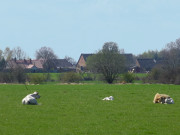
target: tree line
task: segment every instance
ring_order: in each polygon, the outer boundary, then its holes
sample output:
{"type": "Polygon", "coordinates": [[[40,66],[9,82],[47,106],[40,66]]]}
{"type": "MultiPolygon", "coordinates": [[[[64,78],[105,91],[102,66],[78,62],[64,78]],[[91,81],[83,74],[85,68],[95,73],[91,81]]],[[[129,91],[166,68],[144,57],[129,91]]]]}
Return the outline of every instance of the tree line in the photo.
{"type": "MultiPolygon", "coordinates": [[[[22,66],[18,65],[18,63],[15,67],[11,61],[21,60],[25,60],[30,59],[22,49],[23,48],[18,47],[11,49],[8,47],[6,47],[4,51],[2,50],[0,50],[0,82],[13,83],[13,82],[22,83],[26,82],[29,79],[22,66]]],[[[47,81],[50,75],[49,74],[50,70],[54,70],[57,68],[54,61],[56,59],[58,59],[58,57],[50,47],[46,47],[46,46],[44,47],[39,48],[41,49],[36,50],[35,55],[36,59],[43,59],[43,70],[48,73],[46,77],[44,77],[47,81]]],[[[72,65],[76,63],[74,59],[70,57],[66,56],[65,56],[64,60],[65,59],[72,64],[72,65]]]]}
{"type": "Polygon", "coordinates": [[[151,79],[157,82],[163,83],[176,84],[180,84],[180,38],[176,40],[176,41],[168,43],[165,48],[160,51],[159,54],[160,58],[163,59],[163,63],[159,66],[154,68],[152,71],[150,76],[148,77],[151,79]]]}
{"type": "MultiPolygon", "coordinates": [[[[145,82],[161,83],[176,84],[180,84],[180,38],[176,40],[176,41],[168,43],[165,47],[165,48],[159,51],[151,51],[145,52],[137,56],[134,57],[139,58],[150,58],[156,60],[161,60],[161,63],[157,66],[155,66],[145,79],[147,81],[145,82]]],[[[114,80],[117,79],[119,74],[127,72],[126,67],[126,61],[121,54],[122,53],[118,47],[117,43],[111,42],[106,42],[103,46],[101,50],[100,50],[94,55],[89,58],[88,59],[87,65],[90,71],[94,72],[95,73],[100,73],[104,75],[105,80],[109,83],[113,83],[114,80]]]]}
{"type": "MultiPolygon", "coordinates": [[[[149,74],[147,78],[145,78],[147,82],[150,81],[161,83],[167,83],[180,84],[180,38],[176,40],[176,41],[168,43],[165,47],[165,48],[159,51],[155,50],[154,52],[150,50],[134,57],[139,58],[151,58],[156,60],[161,59],[162,63],[158,66],[153,69],[149,74]]],[[[124,57],[120,54],[123,54],[125,52],[121,50],[123,49],[119,49],[118,44],[114,42],[106,42],[99,51],[93,55],[89,57],[88,58],[87,63],[87,67],[90,72],[95,73],[99,73],[103,75],[107,83],[113,83],[119,76],[119,74],[127,72],[126,61],[124,57]]],[[[19,47],[15,48],[11,50],[11,49],[7,47],[4,51],[0,50],[0,71],[2,75],[2,72],[5,67],[7,61],[12,59],[13,58],[20,59],[24,59],[28,58],[24,51],[19,47]]],[[[41,48],[37,50],[35,54],[37,60],[38,59],[44,59],[45,61],[43,66],[47,71],[55,67],[53,62],[52,59],[57,59],[58,57],[50,47],[41,47],[41,48]]],[[[9,75],[10,77],[8,78],[14,78],[11,76],[16,76],[23,79],[17,79],[19,83],[23,81],[21,80],[25,80],[20,75],[22,70],[19,69],[22,67],[17,67],[17,69],[11,69],[13,70],[9,72],[13,74],[14,75],[9,75]]],[[[65,59],[66,59],[73,64],[75,64],[76,63],[74,59],[70,57],[66,56],[65,59]]]]}
{"type": "MultiPolygon", "coordinates": [[[[18,47],[11,49],[8,47],[6,47],[4,51],[0,49],[0,71],[4,70],[8,61],[13,59],[18,60],[31,59],[26,55],[25,51],[22,50],[22,48],[18,47]]],[[[58,57],[54,52],[52,48],[44,46],[44,47],[39,48],[41,49],[36,50],[35,55],[35,59],[42,59],[44,60],[43,69],[47,71],[48,71],[52,70],[56,68],[55,63],[53,60],[56,59],[58,59],[58,57]]],[[[72,58],[68,56],[65,56],[64,59],[65,59],[73,65],[77,64],[76,63],[76,61],[72,58]]]]}

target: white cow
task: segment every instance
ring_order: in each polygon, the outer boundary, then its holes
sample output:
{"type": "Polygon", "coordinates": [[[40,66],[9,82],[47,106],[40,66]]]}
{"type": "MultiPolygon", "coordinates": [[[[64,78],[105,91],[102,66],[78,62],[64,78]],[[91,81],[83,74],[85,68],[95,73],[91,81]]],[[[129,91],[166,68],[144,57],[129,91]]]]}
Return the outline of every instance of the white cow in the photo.
{"type": "Polygon", "coordinates": [[[38,95],[38,92],[34,92],[34,93],[28,95],[24,98],[22,100],[22,104],[29,105],[37,105],[38,104],[36,99],[40,98],[40,95],[38,95]]]}
{"type": "Polygon", "coordinates": [[[108,97],[106,97],[103,99],[101,100],[114,100],[114,97],[112,96],[108,97]]]}

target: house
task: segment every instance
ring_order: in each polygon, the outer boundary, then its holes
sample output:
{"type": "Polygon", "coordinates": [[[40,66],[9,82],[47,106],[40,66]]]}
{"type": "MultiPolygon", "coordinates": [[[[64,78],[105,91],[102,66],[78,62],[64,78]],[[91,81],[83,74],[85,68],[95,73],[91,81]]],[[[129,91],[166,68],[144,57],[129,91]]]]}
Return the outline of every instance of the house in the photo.
{"type": "Polygon", "coordinates": [[[150,71],[155,67],[161,65],[163,62],[164,61],[160,59],[158,60],[153,59],[149,58],[143,58],[141,59],[137,59],[136,62],[136,66],[135,66],[130,70],[133,70],[135,72],[142,72],[140,73],[146,72],[146,73],[150,71]]]}
{"type": "Polygon", "coordinates": [[[75,71],[75,69],[73,65],[65,59],[56,59],[52,61],[54,62],[57,69],[57,72],[64,72],[71,71],[75,71]]]}
{"type": "Polygon", "coordinates": [[[85,71],[86,69],[86,65],[87,59],[88,57],[94,55],[92,54],[81,54],[78,61],[76,66],[76,70],[77,72],[81,71],[85,71]]]}
{"type": "Polygon", "coordinates": [[[37,68],[43,70],[43,66],[44,60],[43,59],[39,59],[37,60],[32,60],[32,65],[36,66],[37,68]]]}
{"type": "MultiPolygon", "coordinates": [[[[23,59],[25,60],[19,60],[13,59],[9,61],[8,60],[6,67],[7,71],[8,69],[17,68],[18,66],[26,70],[26,72],[43,72],[43,65],[45,62],[46,61],[42,59],[34,60],[28,59],[30,60],[23,59]]],[[[56,70],[52,71],[53,72],[58,72],[61,71],[59,72],[74,70],[76,69],[73,69],[73,65],[65,59],[55,59],[53,60],[52,60],[55,66],[56,66],[56,70]]]]}
{"type": "MultiPolygon", "coordinates": [[[[86,69],[86,64],[88,57],[93,55],[95,54],[81,54],[78,61],[76,66],[76,70],[77,72],[81,71],[85,71],[86,69]]],[[[126,65],[125,65],[128,70],[132,67],[136,66],[136,61],[132,54],[121,54],[125,59],[126,65]]]]}
{"type": "Polygon", "coordinates": [[[28,72],[38,72],[36,71],[40,72],[40,70],[43,70],[43,62],[45,62],[41,59],[37,60],[33,60],[29,59],[28,60],[24,59],[25,60],[21,60],[12,59],[11,61],[10,59],[7,63],[6,68],[7,70],[16,68],[20,67],[24,69],[28,72]]]}

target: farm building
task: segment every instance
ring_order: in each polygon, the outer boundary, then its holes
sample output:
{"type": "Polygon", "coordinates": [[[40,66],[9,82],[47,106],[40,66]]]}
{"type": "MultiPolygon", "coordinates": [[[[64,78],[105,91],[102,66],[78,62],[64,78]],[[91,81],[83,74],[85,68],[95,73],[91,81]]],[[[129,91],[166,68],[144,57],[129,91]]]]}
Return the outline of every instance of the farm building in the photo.
{"type": "Polygon", "coordinates": [[[78,61],[76,67],[76,71],[78,72],[87,70],[86,69],[86,65],[87,59],[88,57],[94,55],[92,54],[81,54],[78,61]]]}
{"type": "MultiPolygon", "coordinates": [[[[88,57],[93,55],[95,54],[81,54],[77,63],[76,67],[76,71],[78,72],[82,71],[86,71],[86,64],[88,57]]],[[[121,54],[123,55],[125,59],[126,65],[127,70],[128,70],[132,67],[136,66],[136,61],[132,54],[121,54]]]]}
{"type": "Polygon", "coordinates": [[[71,71],[75,71],[75,69],[73,65],[65,59],[56,59],[52,61],[54,62],[58,72],[64,72],[71,71]]]}
{"type": "MultiPolygon", "coordinates": [[[[124,56],[126,64],[125,67],[126,65],[126,70],[131,71],[133,71],[139,73],[143,73],[151,71],[152,69],[153,68],[162,64],[163,60],[159,59],[158,60],[145,58],[141,59],[137,59],[131,54],[121,54],[124,56]]],[[[77,72],[86,71],[86,64],[88,57],[93,55],[95,54],[81,54],[78,61],[76,66],[76,70],[77,72]]]]}
{"type": "Polygon", "coordinates": [[[136,62],[136,66],[132,67],[131,71],[132,70],[135,72],[141,72],[142,73],[151,71],[154,67],[160,66],[162,64],[163,60],[160,59],[158,60],[148,58],[145,58],[141,59],[137,59],[136,62]]]}
{"type": "MultiPolygon", "coordinates": [[[[34,60],[28,59],[30,60],[23,59],[25,60],[19,60],[13,59],[9,61],[8,60],[6,67],[7,71],[8,69],[17,68],[19,66],[24,69],[28,72],[43,72],[43,65],[45,62],[46,61],[42,59],[34,60]]],[[[55,59],[53,60],[52,60],[54,64],[56,67],[56,71],[52,71],[52,72],[56,72],[60,71],[61,72],[65,71],[74,70],[73,67],[73,65],[65,59],[55,59]]]]}

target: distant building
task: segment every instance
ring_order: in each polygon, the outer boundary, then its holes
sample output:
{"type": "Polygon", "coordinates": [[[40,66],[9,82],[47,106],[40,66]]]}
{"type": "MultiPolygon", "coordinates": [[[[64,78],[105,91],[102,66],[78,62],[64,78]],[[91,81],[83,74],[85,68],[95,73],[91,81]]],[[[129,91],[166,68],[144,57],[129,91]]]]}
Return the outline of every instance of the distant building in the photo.
{"type": "MultiPolygon", "coordinates": [[[[46,61],[42,59],[34,60],[28,59],[30,60],[23,59],[25,60],[19,60],[13,59],[9,61],[8,60],[6,67],[7,71],[9,69],[17,68],[19,66],[24,69],[27,71],[25,72],[43,72],[43,65],[45,62],[46,61]]],[[[73,65],[65,59],[56,59],[52,60],[56,67],[56,70],[54,71],[51,72],[62,72],[66,71],[75,70],[74,68],[73,70],[73,65]]]]}
{"type": "Polygon", "coordinates": [[[57,72],[64,72],[71,71],[75,71],[75,67],[69,62],[65,59],[56,59],[52,61],[54,62],[57,69],[57,72]]]}
{"type": "MultiPolygon", "coordinates": [[[[93,55],[95,54],[81,54],[77,63],[76,67],[76,71],[78,72],[82,71],[86,71],[87,69],[86,68],[86,64],[88,57],[93,55]]],[[[127,69],[128,70],[135,66],[136,66],[136,60],[133,56],[132,54],[122,54],[122,56],[124,56],[126,64],[125,65],[127,69]]]]}
{"type": "Polygon", "coordinates": [[[138,72],[142,73],[146,73],[150,71],[155,67],[160,66],[163,62],[164,61],[160,59],[158,60],[153,59],[149,58],[143,58],[141,59],[137,59],[136,62],[136,66],[135,66],[130,70],[134,70],[133,71],[138,73],[138,72]]]}
{"type": "Polygon", "coordinates": [[[87,59],[90,55],[91,56],[95,54],[81,54],[78,61],[76,67],[76,71],[78,72],[87,70],[86,69],[86,65],[87,59]]]}

